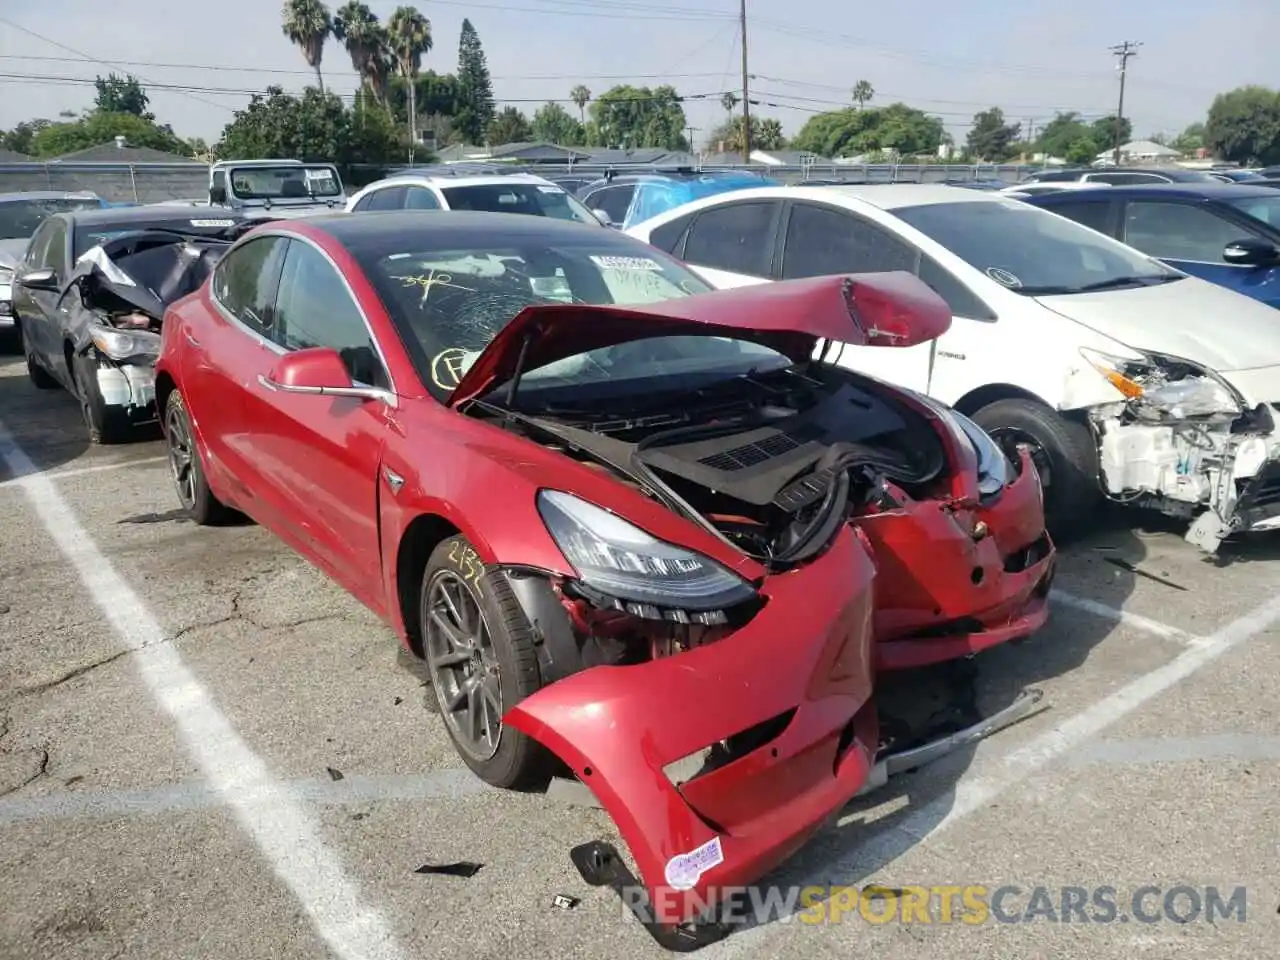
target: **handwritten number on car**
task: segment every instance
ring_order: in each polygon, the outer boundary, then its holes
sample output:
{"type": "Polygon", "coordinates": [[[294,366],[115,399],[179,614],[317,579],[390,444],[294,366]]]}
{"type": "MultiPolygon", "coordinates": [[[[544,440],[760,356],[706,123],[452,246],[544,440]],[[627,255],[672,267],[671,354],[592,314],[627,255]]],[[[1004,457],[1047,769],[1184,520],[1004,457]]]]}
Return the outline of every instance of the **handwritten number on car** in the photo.
{"type": "Polygon", "coordinates": [[[468,546],[464,547],[461,541],[455,540],[451,545],[448,556],[448,560],[462,576],[463,581],[471,585],[478,599],[483,599],[483,594],[480,579],[485,573],[484,565],[479,559],[474,549],[468,546]]]}

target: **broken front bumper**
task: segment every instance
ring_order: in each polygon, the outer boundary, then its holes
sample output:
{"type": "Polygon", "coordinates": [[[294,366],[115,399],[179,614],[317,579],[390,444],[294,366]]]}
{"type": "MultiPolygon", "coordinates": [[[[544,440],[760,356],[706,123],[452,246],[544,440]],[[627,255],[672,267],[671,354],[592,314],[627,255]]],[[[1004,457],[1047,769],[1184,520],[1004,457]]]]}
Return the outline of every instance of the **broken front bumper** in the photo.
{"type": "Polygon", "coordinates": [[[155,378],[154,359],[117,362],[98,354],[95,373],[97,388],[105,407],[122,410],[131,422],[142,423],[154,421],[157,417],[155,390],[155,378]]]}
{"type": "Polygon", "coordinates": [[[958,510],[938,500],[913,501],[904,494],[896,494],[902,506],[855,520],[873,544],[878,573],[876,583],[876,669],[897,670],[924,666],[971,655],[1007,641],[1025,638],[1041,628],[1048,618],[1048,594],[1055,568],[1055,549],[1045,529],[1040,481],[1030,458],[1024,450],[1020,472],[995,501],[974,510],[958,510]]]}
{"type": "Polygon", "coordinates": [[[512,707],[503,722],[539,741],[569,765],[613,819],[636,864],[649,902],[671,924],[702,916],[719,902],[722,890],[745,886],[787,859],[861,789],[870,772],[879,736],[872,691],[871,641],[874,568],[864,542],[853,529],[844,528],[824,555],[801,570],[767,578],[761,590],[766,603],[751,622],[725,638],[683,653],[637,665],[594,667],[554,683],[512,707]],[[744,744],[712,769],[681,771],[736,740],[744,744]]]}
{"type": "Polygon", "coordinates": [[[1232,453],[1229,466],[1210,471],[1209,478],[1213,485],[1207,509],[1193,519],[1185,539],[1209,553],[1215,553],[1222,541],[1232,534],[1280,529],[1280,438],[1273,437],[1251,437],[1238,444],[1232,453]]]}

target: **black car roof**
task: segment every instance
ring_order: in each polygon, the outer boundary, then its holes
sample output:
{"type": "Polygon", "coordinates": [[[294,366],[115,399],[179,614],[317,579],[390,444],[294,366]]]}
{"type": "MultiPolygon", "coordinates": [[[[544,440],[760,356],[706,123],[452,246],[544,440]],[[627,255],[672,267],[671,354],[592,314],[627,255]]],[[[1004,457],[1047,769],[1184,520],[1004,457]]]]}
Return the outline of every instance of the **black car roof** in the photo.
{"type": "Polygon", "coordinates": [[[622,249],[648,249],[648,245],[622,233],[602,226],[533,215],[468,211],[438,211],[393,210],[355,213],[339,212],[315,215],[298,221],[281,221],[274,225],[287,228],[290,223],[319,228],[350,249],[376,244],[397,236],[409,237],[415,234],[439,235],[446,234],[456,238],[459,246],[488,244],[497,245],[541,240],[548,243],[591,240],[602,246],[615,246],[622,249]]]}
{"type": "Polygon", "coordinates": [[[1099,184],[1096,188],[1073,189],[1035,195],[1027,199],[1037,202],[1055,203],[1107,197],[1128,196],[1156,196],[1187,199],[1221,200],[1226,201],[1275,196],[1276,191],[1270,188],[1255,186],[1251,182],[1228,183],[1214,182],[1187,182],[1154,184],[1112,185],[1099,184]]]}
{"type": "Polygon", "coordinates": [[[206,220],[232,220],[237,222],[247,219],[243,214],[220,208],[196,208],[182,205],[164,206],[152,206],[95,208],[86,210],[64,212],[54,215],[67,220],[77,227],[145,226],[149,224],[171,223],[175,221],[206,220]]]}

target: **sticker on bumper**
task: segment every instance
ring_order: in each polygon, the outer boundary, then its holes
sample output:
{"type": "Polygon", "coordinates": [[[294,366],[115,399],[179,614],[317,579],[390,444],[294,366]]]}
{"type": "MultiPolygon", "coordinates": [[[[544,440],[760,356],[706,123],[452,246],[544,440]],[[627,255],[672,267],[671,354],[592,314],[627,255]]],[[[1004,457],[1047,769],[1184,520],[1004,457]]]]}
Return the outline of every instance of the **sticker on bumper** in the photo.
{"type": "Polygon", "coordinates": [[[665,877],[668,884],[676,890],[691,890],[706,871],[724,862],[720,838],[718,836],[688,853],[679,855],[669,860],[665,868],[665,877]]]}

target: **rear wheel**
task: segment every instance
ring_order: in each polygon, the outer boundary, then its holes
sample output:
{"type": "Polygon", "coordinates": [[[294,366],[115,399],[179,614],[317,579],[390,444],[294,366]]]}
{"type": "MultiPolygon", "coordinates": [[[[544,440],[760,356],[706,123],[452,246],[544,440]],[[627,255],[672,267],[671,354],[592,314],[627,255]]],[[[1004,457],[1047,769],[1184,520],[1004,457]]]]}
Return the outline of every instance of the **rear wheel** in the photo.
{"type": "Polygon", "coordinates": [[[1021,445],[1028,447],[1043,487],[1047,527],[1055,539],[1063,539],[1081,531],[1102,500],[1098,482],[1099,469],[1096,444],[1092,435],[1085,425],[1069,420],[1043,404],[1020,398],[1012,398],[993,402],[975,412],[971,418],[992,436],[1016,464],[1021,461],[1017,448],[1021,445]]]}
{"type": "Polygon", "coordinates": [[[479,777],[494,786],[512,788],[531,786],[546,780],[550,770],[550,754],[533,739],[501,723],[507,710],[541,688],[533,630],[503,577],[487,576],[473,546],[462,536],[447,538],[432,551],[422,578],[419,613],[424,656],[441,717],[460,757],[479,777]]]}
{"type": "Polygon", "coordinates": [[[165,425],[164,433],[171,472],[182,507],[189,517],[198,525],[213,525],[229,519],[234,513],[218,500],[209,487],[193,429],[181,393],[175,389],[169,394],[164,411],[165,425]]]}

